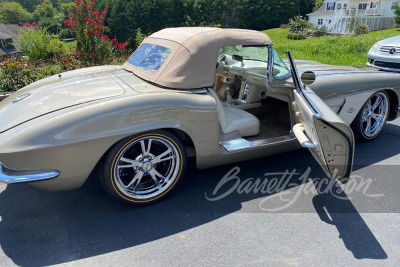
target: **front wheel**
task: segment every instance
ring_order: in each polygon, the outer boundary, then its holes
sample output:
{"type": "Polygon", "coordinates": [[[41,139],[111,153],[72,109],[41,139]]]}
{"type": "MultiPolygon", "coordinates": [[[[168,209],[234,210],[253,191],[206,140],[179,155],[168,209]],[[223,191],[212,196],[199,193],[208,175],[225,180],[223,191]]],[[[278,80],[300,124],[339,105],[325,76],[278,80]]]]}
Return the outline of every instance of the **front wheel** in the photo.
{"type": "Polygon", "coordinates": [[[165,131],[155,131],[148,133],[126,138],[115,144],[108,153],[100,169],[100,178],[105,189],[111,196],[126,203],[145,204],[154,202],[162,198],[174,188],[184,173],[186,165],[186,155],[185,150],[181,142],[177,137],[170,133],[165,131]]]}
{"type": "Polygon", "coordinates": [[[380,91],[373,94],[366,102],[358,114],[353,123],[352,127],[355,137],[359,141],[364,142],[371,141],[377,138],[384,128],[388,119],[390,103],[387,93],[383,91],[380,91]]]}

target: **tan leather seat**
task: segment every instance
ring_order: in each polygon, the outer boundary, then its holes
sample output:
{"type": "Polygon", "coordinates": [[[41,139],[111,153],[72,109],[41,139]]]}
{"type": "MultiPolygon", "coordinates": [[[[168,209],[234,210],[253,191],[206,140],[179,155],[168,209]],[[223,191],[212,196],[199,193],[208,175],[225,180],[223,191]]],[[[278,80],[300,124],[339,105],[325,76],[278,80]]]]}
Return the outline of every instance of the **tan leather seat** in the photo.
{"type": "Polygon", "coordinates": [[[238,131],[242,137],[259,135],[260,129],[260,123],[258,119],[253,115],[243,110],[231,107],[223,106],[220,100],[214,90],[210,89],[209,91],[211,96],[214,98],[217,106],[217,110],[222,130],[225,133],[230,133],[236,131],[238,131]]]}

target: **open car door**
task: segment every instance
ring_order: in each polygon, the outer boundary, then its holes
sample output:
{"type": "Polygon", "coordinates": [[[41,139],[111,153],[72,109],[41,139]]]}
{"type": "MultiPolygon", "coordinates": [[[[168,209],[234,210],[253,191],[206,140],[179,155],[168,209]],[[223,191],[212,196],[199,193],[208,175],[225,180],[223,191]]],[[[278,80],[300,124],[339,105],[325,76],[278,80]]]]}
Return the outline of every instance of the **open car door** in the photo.
{"type": "MultiPolygon", "coordinates": [[[[287,55],[290,62],[292,74],[293,82],[295,86],[294,95],[296,107],[300,113],[300,123],[294,125],[293,130],[296,137],[302,146],[308,148],[314,157],[322,167],[329,177],[338,179],[349,178],[352,170],[354,151],[354,137],[351,128],[346,124],[306,85],[302,86],[294,61],[288,50],[287,55]]],[[[313,73],[310,73],[312,78],[313,73]]]]}

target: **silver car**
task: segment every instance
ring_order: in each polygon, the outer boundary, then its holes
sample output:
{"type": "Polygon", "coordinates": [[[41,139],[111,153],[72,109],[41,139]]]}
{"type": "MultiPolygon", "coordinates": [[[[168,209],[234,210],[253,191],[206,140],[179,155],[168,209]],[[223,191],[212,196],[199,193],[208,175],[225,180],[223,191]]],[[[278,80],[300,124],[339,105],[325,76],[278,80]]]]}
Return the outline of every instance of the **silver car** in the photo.
{"type": "Polygon", "coordinates": [[[69,190],[80,187],[91,173],[100,179],[106,191],[115,199],[134,204],[152,203],[168,195],[183,178],[188,158],[195,158],[196,167],[202,169],[295,150],[301,147],[308,148],[327,175],[344,181],[351,175],[354,147],[354,136],[361,141],[369,141],[378,137],[387,122],[400,117],[400,74],[395,73],[325,65],[310,61],[296,61],[298,69],[289,52],[286,64],[275,51],[269,36],[252,30],[203,28],[170,28],[157,32],[146,38],[141,45],[123,66],[102,66],[75,70],[41,80],[23,88],[0,103],[0,183],[29,183],[37,188],[54,191],[69,190]]]}
{"type": "Polygon", "coordinates": [[[367,64],[368,66],[377,68],[383,70],[400,72],[400,35],[398,36],[392,37],[378,42],[372,47],[368,53],[368,60],[367,64]]]}

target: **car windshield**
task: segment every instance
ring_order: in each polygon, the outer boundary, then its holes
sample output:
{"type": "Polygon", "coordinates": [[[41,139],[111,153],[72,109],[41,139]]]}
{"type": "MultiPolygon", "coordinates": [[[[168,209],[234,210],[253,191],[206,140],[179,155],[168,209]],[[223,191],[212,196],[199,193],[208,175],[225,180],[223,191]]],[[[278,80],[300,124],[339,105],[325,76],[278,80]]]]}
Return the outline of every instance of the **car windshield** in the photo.
{"type": "Polygon", "coordinates": [[[244,60],[253,60],[257,61],[268,62],[268,47],[266,46],[247,46],[238,45],[234,46],[230,46],[224,47],[219,50],[218,56],[224,54],[232,56],[235,55],[242,56],[244,60]]]}
{"type": "Polygon", "coordinates": [[[143,43],[127,61],[127,63],[140,68],[148,72],[153,73],[157,72],[171,53],[171,51],[169,48],[153,44],[147,43],[143,43]]]}

